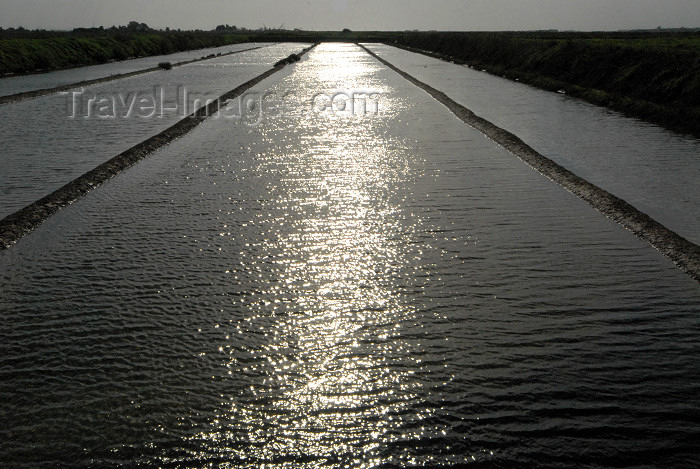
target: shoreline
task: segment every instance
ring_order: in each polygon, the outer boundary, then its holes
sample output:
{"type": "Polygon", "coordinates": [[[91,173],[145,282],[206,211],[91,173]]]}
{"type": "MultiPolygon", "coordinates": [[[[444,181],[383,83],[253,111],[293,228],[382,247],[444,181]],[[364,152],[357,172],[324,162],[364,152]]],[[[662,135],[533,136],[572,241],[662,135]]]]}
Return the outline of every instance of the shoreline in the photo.
{"type": "Polygon", "coordinates": [[[677,133],[700,138],[700,91],[694,81],[695,74],[700,73],[700,35],[677,36],[687,41],[686,48],[661,47],[662,40],[650,34],[631,39],[629,44],[624,43],[624,36],[606,35],[553,33],[549,36],[544,34],[488,33],[446,33],[437,32],[398,35],[393,41],[382,41],[384,44],[483,71],[487,73],[548,91],[556,92],[654,124],[677,133]],[[633,41],[649,41],[652,45],[642,46],[633,41]]]}
{"type": "Polygon", "coordinates": [[[547,77],[534,74],[521,74],[501,67],[485,64],[473,65],[456,58],[425,49],[421,49],[396,43],[384,43],[386,45],[438,59],[447,62],[468,67],[485,73],[546,91],[561,93],[572,98],[578,99],[591,104],[618,112],[628,117],[640,120],[663,128],[670,131],[695,138],[700,138],[700,124],[694,124],[700,116],[688,115],[692,110],[684,110],[662,105],[648,101],[638,100],[596,89],[582,87],[575,84],[548,79],[547,77]]]}

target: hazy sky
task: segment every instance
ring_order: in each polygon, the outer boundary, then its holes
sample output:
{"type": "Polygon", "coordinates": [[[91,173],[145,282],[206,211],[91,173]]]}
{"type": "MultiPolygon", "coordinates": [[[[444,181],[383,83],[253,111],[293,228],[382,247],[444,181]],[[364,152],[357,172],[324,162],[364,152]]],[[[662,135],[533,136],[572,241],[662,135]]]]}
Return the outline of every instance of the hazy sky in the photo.
{"type": "Polygon", "coordinates": [[[354,30],[402,30],[406,29],[467,30],[522,30],[543,29],[608,30],[665,27],[700,27],[700,0],[297,0],[12,0],[0,0],[0,26],[55,29],[70,29],[78,27],[124,25],[133,20],[159,28],[168,26],[185,29],[210,29],[222,23],[256,28],[261,26],[295,28],[322,30],[335,30],[347,27],[354,30]]]}

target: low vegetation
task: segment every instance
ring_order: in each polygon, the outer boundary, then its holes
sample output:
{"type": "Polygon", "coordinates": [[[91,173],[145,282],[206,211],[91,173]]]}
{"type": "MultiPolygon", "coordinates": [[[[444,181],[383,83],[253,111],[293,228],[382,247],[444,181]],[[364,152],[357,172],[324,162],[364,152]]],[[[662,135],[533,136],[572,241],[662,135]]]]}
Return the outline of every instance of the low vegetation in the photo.
{"type": "Polygon", "coordinates": [[[79,35],[61,35],[57,37],[6,37],[0,37],[0,75],[19,74],[97,64],[115,60],[123,60],[137,57],[168,54],[181,51],[220,46],[248,41],[246,34],[199,32],[178,32],[117,30],[98,35],[83,36],[79,35]]]}

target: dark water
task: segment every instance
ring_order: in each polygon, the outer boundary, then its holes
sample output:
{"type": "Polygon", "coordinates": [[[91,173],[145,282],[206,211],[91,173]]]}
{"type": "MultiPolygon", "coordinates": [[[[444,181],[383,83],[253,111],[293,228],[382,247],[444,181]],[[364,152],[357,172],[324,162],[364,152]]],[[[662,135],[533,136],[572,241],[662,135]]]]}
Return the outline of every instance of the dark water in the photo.
{"type": "Polygon", "coordinates": [[[323,44],[301,62],[260,84],[258,89],[306,96],[338,89],[373,89],[381,95],[379,113],[351,116],[315,110],[267,119],[257,125],[214,118],[55,216],[0,257],[0,461],[11,467],[208,467],[325,468],[471,464],[475,467],[695,467],[700,461],[697,444],[700,434],[700,288],[664,257],[455,118],[432,99],[352,45],[323,44]]]}
{"type": "Polygon", "coordinates": [[[0,219],[50,193],[109,159],[167,128],[194,111],[196,98],[202,103],[207,99],[214,99],[269,69],[278,60],[307,46],[303,44],[286,43],[185,65],[166,71],[158,71],[129,78],[95,85],[82,89],[82,95],[56,94],[0,106],[0,127],[2,131],[2,152],[0,156],[0,219]],[[88,106],[90,100],[108,100],[105,112],[100,113],[96,105],[88,106]],[[146,99],[143,113],[138,111],[140,99],[146,99]]]}

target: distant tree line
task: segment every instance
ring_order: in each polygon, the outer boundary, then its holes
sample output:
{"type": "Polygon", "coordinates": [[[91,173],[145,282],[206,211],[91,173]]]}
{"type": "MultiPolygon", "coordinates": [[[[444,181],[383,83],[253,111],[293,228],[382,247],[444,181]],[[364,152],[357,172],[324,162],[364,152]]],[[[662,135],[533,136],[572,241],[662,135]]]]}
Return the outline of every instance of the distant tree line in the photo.
{"type": "Polygon", "coordinates": [[[72,30],[61,31],[40,29],[29,30],[21,26],[14,28],[4,28],[0,27],[0,38],[39,38],[76,36],[87,37],[110,36],[127,33],[204,33],[208,32],[215,33],[239,33],[273,31],[268,28],[264,27],[256,29],[251,29],[223,24],[217,26],[211,30],[204,30],[198,29],[192,30],[172,29],[168,27],[161,29],[152,28],[145,23],[140,23],[136,21],[130,21],[127,25],[113,26],[106,28],[103,26],[87,28],[76,28],[72,30]]]}

